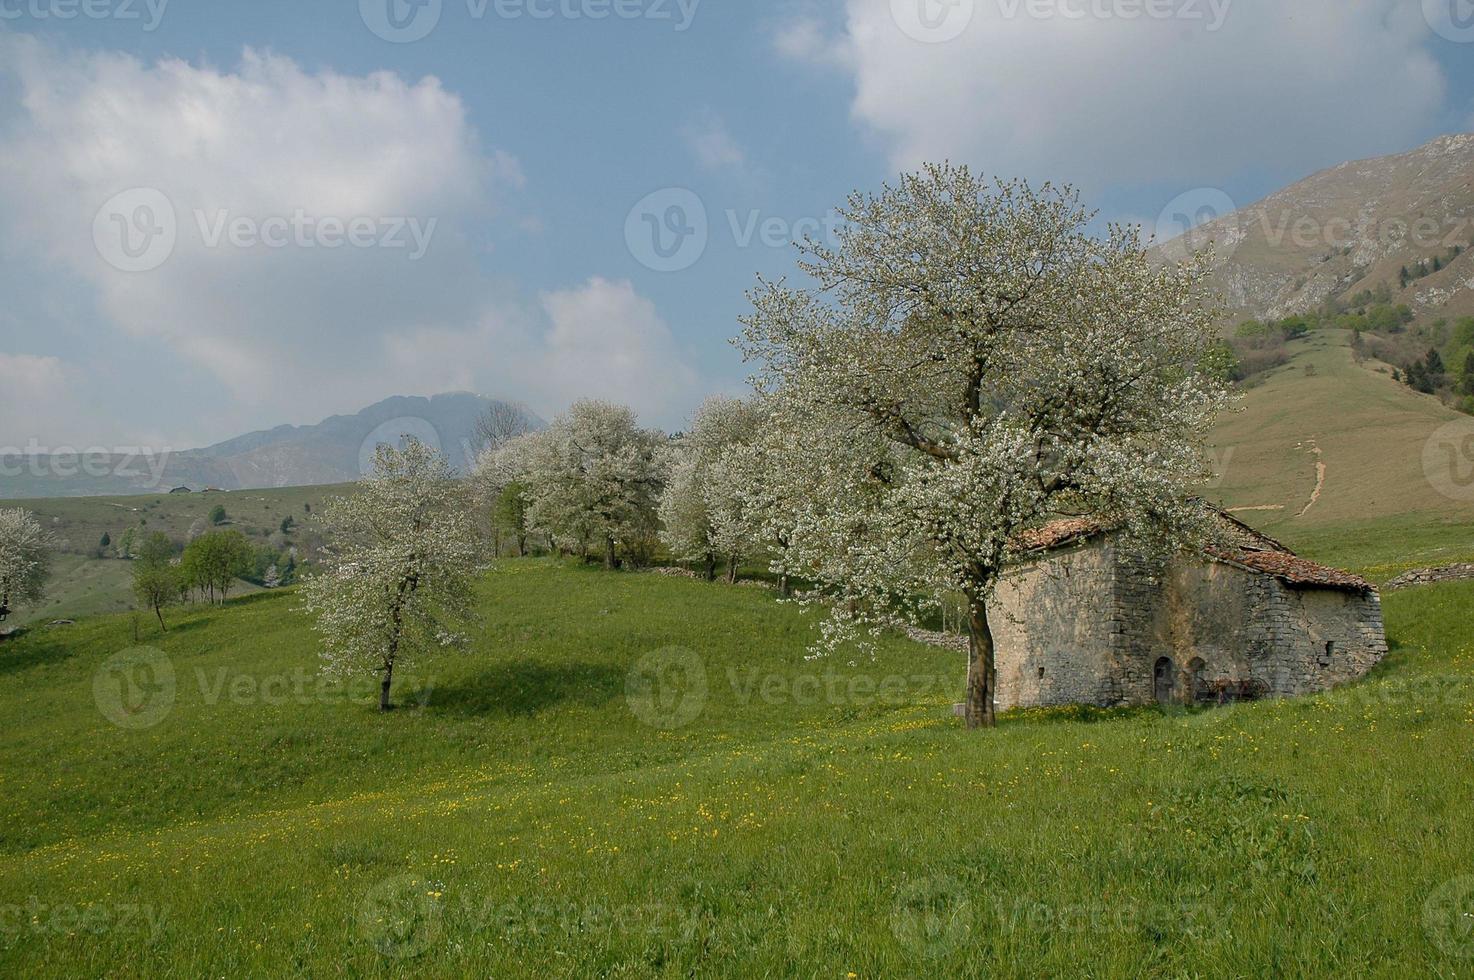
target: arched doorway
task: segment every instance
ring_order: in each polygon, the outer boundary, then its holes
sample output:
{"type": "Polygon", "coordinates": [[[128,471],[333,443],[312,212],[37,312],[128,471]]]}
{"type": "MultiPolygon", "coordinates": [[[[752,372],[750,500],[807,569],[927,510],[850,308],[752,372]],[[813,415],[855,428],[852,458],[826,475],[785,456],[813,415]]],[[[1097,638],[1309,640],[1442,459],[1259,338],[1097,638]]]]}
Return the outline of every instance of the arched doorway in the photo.
{"type": "Polygon", "coordinates": [[[1154,695],[1157,702],[1163,704],[1170,703],[1175,700],[1174,696],[1176,684],[1176,670],[1172,658],[1163,656],[1157,660],[1154,669],[1154,695]]]}

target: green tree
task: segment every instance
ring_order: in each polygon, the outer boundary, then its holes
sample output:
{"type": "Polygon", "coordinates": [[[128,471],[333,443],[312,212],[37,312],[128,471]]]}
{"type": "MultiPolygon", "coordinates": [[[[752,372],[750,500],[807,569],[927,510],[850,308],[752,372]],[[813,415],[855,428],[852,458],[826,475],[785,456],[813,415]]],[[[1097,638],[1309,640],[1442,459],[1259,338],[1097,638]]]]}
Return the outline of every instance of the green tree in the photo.
{"type": "Polygon", "coordinates": [[[238,530],[208,532],[193,540],[186,548],[180,564],[191,587],[202,590],[213,603],[217,594],[224,603],[236,579],[250,573],[253,566],[253,552],[244,535],[238,530]]]}
{"type": "Polygon", "coordinates": [[[1470,396],[1474,396],[1474,350],[1470,350],[1465,357],[1462,369],[1462,377],[1460,385],[1460,393],[1470,396]]]}
{"type": "Polygon", "coordinates": [[[1426,371],[1430,381],[1435,387],[1441,383],[1446,372],[1446,368],[1440,353],[1435,349],[1429,349],[1425,359],[1426,371]]]}
{"type": "Polygon", "coordinates": [[[493,519],[498,528],[504,530],[516,540],[519,557],[526,557],[527,517],[529,505],[528,495],[526,486],[517,480],[506,485],[497,497],[493,511],[493,519]]]}
{"type": "Polygon", "coordinates": [[[217,526],[223,524],[227,518],[227,513],[223,505],[218,504],[212,508],[209,514],[210,523],[217,526]]]}
{"type": "Polygon", "coordinates": [[[162,615],[162,608],[172,603],[179,594],[180,571],[171,563],[175,546],[163,532],[153,532],[145,537],[139,548],[133,567],[133,592],[140,604],[155,611],[162,630],[167,631],[167,626],[162,615]]]}

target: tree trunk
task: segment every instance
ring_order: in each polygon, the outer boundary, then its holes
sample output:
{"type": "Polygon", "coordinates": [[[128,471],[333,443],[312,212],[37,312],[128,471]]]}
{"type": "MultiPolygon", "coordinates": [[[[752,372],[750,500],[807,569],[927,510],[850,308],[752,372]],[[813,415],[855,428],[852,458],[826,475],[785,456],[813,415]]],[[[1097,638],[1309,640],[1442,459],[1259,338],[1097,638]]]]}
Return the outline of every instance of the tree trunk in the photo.
{"type": "Polygon", "coordinates": [[[716,557],[714,553],[708,552],[705,557],[705,581],[710,582],[715,581],[716,575],[716,557]]]}
{"type": "Polygon", "coordinates": [[[167,632],[167,627],[162,616],[161,607],[156,605],[154,608],[160,624],[162,631],[167,632]]]}
{"type": "Polygon", "coordinates": [[[526,557],[526,536],[518,536],[518,557],[526,557]]]}
{"type": "Polygon", "coordinates": [[[968,597],[969,657],[964,717],[968,729],[989,728],[996,726],[995,706],[997,682],[994,641],[984,600],[980,594],[970,593],[968,597]]]}
{"type": "Polygon", "coordinates": [[[791,585],[789,575],[785,572],[780,574],[779,579],[779,587],[780,597],[785,598],[789,598],[791,594],[791,585]]]}
{"type": "Polygon", "coordinates": [[[730,557],[727,578],[728,585],[737,583],[738,569],[738,558],[734,555],[730,557]]]}
{"type": "Polygon", "coordinates": [[[382,678],[379,708],[380,712],[387,712],[392,710],[390,696],[393,668],[393,662],[391,661],[386,664],[382,678]]]}
{"type": "Polygon", "coordinates": [[[615,551],[615,543],[612,536],[606,536],[605,541],[604,560],[605,568],[609,570],[614,570],[616,558],[615,551]]]}

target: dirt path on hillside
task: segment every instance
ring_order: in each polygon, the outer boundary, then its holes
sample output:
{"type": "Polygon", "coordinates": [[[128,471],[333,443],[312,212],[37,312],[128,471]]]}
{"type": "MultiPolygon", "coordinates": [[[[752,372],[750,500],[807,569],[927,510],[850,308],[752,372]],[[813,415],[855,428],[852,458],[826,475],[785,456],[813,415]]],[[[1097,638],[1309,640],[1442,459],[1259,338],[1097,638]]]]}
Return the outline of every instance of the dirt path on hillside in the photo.
{"type": "Polygon", "coordinates": [[[1323,452],[1314,439],[1306,441],[1308,445],[1307,451],[1316,457],[1316,480],[1314,488],[1308,501],[1305,506],[1295,517],[1303,517],[1319,500],[1323,491],[1326,477],[1326,465],[1323,460],[1323,452]]]}

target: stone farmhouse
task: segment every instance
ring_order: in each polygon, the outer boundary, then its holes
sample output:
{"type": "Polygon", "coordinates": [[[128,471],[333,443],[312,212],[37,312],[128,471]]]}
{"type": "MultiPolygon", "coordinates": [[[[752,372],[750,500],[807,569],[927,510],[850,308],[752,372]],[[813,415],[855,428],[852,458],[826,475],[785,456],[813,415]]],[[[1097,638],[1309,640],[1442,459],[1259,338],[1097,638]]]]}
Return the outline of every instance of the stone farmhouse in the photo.
{"type": "Polygon", "coordinates": [[[1214,511],[1225,533],[1198,558],[1179,559],[1155,571],[1123,553],[1114,533],[1087,519],[1057,521],[1028,536],[1029,556],[1001,579],[989,610],[996,641],[999,709],[1081,703],[1110,706],[1162,703],[1212,703],[1318,692],[1360,677],[1384,657],[1387,649],[1378,592],[1362,578],[1299,558],[1286,547],[1220,511],[1214,511]]]}

